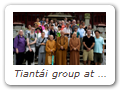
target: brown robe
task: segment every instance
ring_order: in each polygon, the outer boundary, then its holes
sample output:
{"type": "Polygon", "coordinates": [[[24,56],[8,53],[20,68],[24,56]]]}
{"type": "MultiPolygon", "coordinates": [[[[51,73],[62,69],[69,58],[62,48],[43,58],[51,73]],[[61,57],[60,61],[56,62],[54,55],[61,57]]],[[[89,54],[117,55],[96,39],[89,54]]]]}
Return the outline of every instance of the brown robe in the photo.
{"type": "Polygon", "coordinates": [[[79,55],[80,47],[80,39],[78,38],[71,38],[69,42],[70,52],[70,65],[79,65],[80,63],[79,59],[80,59],[79,55]],[[76,48],[76,50],[73,49],[76,48]]]}
{"type": "Polygon", "coordinates": [[[56,59],[56,65],[66,65],[67,63],[66,57],[67,55],[68,42],[68,38],[65,36],[63,37],[58,37],[57,40],[57,45],[55,46],[57,46],[56,59]],[[62,51],[61,46],[63,46],[63,50],[62,51]]]}
{"type": "Polygon", "coordinates": [[[53,39],[51,42],[49,39],[46,43],[46,49],[45,47],[46,51],[46,56],[45,61],[45,65],[48,65],[48,56],[51,55],[51,49],[53,51],[54,57],[54,63],[55,61],[55,55],[56,47],[56,43],[53,39]]]}

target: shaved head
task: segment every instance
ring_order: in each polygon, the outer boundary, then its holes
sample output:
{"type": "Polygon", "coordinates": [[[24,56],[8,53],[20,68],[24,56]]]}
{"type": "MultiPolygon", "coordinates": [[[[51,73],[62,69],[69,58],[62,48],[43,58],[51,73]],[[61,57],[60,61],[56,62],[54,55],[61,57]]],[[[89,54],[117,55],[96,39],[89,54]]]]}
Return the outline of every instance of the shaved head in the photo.
{"type": "Polygon", "coordinates": [[[53,35],[51,35],[49,36],[50,40],[53,40],[53,35]]]}
{"type": "Polygon", "coordinates": [[[61,31],[61,36],[64,36],[64,31],[61,31]]]}

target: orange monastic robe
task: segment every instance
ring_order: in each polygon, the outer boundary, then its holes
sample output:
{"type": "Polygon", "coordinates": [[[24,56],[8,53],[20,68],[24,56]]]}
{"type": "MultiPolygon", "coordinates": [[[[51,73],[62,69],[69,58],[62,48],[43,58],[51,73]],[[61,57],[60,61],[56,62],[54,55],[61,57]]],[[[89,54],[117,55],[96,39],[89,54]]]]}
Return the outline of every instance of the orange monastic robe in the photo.
{"type": "Polygon", "coordinates": [[[57,40],[57,45],[55,46],[57,46],[56,59],[56,65],[66,65],[67,63],[66,57],[67,55],[68,43],[68,39],[65,35],[64,37],[58,37],[57,40]],[[62,51],[61,46],[63,46],[63,50],[62,51]]]}
{"type": "MultiPolygon", "coordinates": [[[[50,41],[52,40],[48,40],[46,43],[46,52],[45,65],[48,65],[48,56],[51,55],[51,51],[52,49],[54,56],[55,54],[56,48],[56,42],[54,40],[50,41]]],[[[54,57],[54,62],[55,60],[55,56],[54,57]]]]}
{"type": "Polygon", "coordinates": [[[80,49],[80,39],[78,38],[71,38],[69,43],[70,49],[70,65],[79,65],[80,63],[79,59],[80,59],[79,53],[80,49]],[[76,48],[76,50],[73,49],[76,48]]]}

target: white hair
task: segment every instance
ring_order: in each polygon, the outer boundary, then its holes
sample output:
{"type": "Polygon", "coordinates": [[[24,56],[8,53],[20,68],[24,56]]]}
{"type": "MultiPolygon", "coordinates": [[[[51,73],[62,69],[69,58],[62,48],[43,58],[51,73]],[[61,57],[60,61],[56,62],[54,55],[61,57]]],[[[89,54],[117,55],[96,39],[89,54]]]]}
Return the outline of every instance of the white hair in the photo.
{"type": "Polygon", "coordinates": [[[19,36],[19,32],[22,31],[24,36],[24,31],[23,30],[19,30],[18,33],[19,36]]]}

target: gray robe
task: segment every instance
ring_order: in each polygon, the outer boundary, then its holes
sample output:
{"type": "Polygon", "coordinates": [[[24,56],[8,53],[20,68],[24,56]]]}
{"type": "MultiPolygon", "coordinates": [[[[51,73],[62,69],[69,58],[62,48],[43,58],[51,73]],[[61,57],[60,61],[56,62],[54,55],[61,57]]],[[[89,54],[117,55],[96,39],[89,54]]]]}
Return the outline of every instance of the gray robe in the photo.
{"type": "MultiPolygon", "coordinates": [[[[47,53],[45,52],[45,45],[41,45],[39,49],[39,52],[38,52],[38,65],[41,65],[41,62],[43,60],[43,65],[45,65],[45,54],[47,53]]],[[[38,38],[36,42],[36,45],[38,47],[41,44],[41,42],[46,44],[47,39],[45,38],[45,39],[41,37],[38,38]],[[43,41],[43,39],[45,40],[43,41]],[[42,41],[43,41],[43,42],[42,41]]]]}

